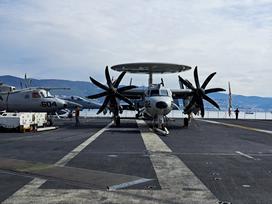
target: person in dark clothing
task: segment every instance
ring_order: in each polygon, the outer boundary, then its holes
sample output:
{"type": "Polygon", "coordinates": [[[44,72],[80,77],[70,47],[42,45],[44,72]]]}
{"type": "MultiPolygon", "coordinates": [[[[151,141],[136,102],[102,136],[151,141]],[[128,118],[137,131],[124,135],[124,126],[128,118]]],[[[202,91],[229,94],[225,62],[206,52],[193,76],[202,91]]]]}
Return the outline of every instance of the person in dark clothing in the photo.
{"type": "Polygon", "coordinates": [[[237,109],[233,112],[235,112],[236,120],[238,120],[239,112],[240,112],[238,108],[235,108],[237,109]]]}
{"type": "Polygon", "coordinates": [[[75,118],[76,122],[75,127],[79,127],[80,126],[79,117],[80,113],[80,109],[77,105],[75,111],[75,118]]]}

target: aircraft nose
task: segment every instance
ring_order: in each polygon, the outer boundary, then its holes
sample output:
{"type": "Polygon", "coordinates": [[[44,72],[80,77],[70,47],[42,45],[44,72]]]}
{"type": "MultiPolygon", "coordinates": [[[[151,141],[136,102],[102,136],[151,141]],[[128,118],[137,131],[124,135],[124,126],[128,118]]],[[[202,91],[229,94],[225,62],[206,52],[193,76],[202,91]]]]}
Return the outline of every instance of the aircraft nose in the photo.
{"type": "Polygon", "coordinates": [[[160,101],[156,103],[156,107],[159,109],[163,109],[167,108],[167,103],[163,101],[160,101]]]}

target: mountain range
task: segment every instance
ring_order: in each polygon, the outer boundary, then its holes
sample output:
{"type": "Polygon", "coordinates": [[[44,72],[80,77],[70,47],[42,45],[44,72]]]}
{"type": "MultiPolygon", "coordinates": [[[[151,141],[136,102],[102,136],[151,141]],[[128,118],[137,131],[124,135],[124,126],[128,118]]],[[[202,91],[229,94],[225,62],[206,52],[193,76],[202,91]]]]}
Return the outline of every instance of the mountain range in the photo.
{"type": "MultiPolygon", "coordinates": [[[[28,79],[31,80],[31,86],[36,87],[44,87],[48,88],[52,87],[59,88],[70,88],[70,90],[52,90],[51,93],[55,95],[75,95],[84,97],[92,94],[97,93],[101,90],[96,87],[96,86],[89,82],[81,81],[76,81],[53,79],[28,79]]],[[[272,111],[272,97],[247,96],[239,95],[232,94],[232,104],[233,108],[237,107],[241,110],[250,112],[261,111],[272,111]]],[[[3,75],[5,76],[0,76],[0,82],[2,82],[9,85],[14,86],[19,89],[25,86],[25,79],[8,75],[3,75]]],[[[227,93],[215,93],[209,95],[216,101],[217,101],[223,111],[228,109],[228,99],[229,97],[227,93]]],[[[209,104],[205,102],[205,108],[211,110],[215,109],[209,104]]]]}

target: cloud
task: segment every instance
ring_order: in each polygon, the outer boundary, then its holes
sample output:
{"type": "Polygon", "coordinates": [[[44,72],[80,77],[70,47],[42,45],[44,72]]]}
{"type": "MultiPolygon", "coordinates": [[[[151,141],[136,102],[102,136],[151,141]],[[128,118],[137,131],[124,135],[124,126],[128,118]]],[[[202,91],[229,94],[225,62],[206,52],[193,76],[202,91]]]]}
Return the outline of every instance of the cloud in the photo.
{"type": "MultiPolygon", "coordinates": [[[[264,0],[256,1],[251,0],[237,1],[233,0],[227,1],[219,0],[197,1],[173,0],[169,1],[159,0],[140,0],[133,3],[129,1],[121,0],[110,1],[88,0],[70,1],[66,0],[60,1],[42,1],[30,0],[10,1],[5,0],[0,2],[0,64],[1,74],[15,74],[21,76],[27,71],[31,77],[44,78],[58,78],[80,80],[88,80],[89,74],[104,82],[104,66],[130,62],[152,61],[178,63],[194,66],[198,64],[201,81],[210,73],[216,71],[218,74],[211,84],[215,86],[226,87],[228,80],[232,83],[238,94],[271,96],[269,89],[264,89],[263,86],[272,87],[270,77],[272,73],[270,68],[272,52],[272,34],[271,1],[264,0]]],[[[178,87],[177,74],[163,76],[168,87],[178,87]]],[[[125,78],[126,83],[133,76],[136,84],[147,84],[147,77],[130,75],[125,78]]],[[[192,80],[192,71],[180,74],[192,80]]],[[[156,76],[154,80],[159,80],[160,76],[156,76]]]]}

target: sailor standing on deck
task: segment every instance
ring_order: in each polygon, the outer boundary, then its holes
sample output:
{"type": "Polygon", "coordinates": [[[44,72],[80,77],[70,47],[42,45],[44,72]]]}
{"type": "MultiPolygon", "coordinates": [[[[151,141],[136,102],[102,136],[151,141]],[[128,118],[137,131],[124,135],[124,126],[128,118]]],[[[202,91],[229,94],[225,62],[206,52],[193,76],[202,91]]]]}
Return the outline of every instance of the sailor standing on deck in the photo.
{"type": "Polygon", "coordinates": [[[237,109],[233,112],[235,112],[236,120],[238,120],[239,112],[240,112],[238,108],[235,108],[237,109]]]}
{"type": "Polygon", "coordinates": [[[75,121],[76,119],[75,127],[79,127],[80,126],[79,117],[80,113],[80,109],[77,105],[75,111],[75,121]]]}

